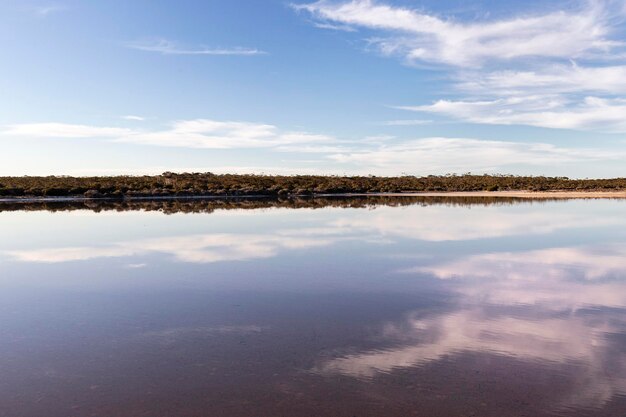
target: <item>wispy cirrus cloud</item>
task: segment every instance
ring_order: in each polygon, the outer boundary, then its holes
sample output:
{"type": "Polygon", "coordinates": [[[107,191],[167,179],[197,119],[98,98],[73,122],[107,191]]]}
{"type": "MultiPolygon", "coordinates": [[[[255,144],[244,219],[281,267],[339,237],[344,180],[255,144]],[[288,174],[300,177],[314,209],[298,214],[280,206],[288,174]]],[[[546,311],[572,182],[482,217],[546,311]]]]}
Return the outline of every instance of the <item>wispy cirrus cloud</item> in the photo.
{"type": "Polygon", "coordinates": [[[408,64],[436,64],[437,69],[447,74],[448,92],[458,96],[425,104],[399,107],[408,110],[436,114],[464,122],[482,124],[517,125],[620,133],[626,131],[626,99],[620,96],[626,93],[626,44],[623,40],[625,10],[623,1],[604,0],[562,3],[560,10],[513,15],[506,18],[463,21],[451,16],[445,17],[419,10],[393,5],[387,1],[361,0],[337,1],[321,0],[313,3],[294,5],[294,9],[310,14],[317,22],[346,25],[367,30],[366,41],[383,55],[400,57],[408,64]]]}
{"type": "Polygon", "coordinates": [[[582,130],[593,130],[607,132],[626,132],[626,98],[605,98],[589,96],[579,100],[572,100],[559,95],[524,95],[484,100],[467,101],[463,100],[440,100],[430,105],[412,106],[400,106],[401,109],[447,116],[464,121],[473,123],[503,125],[524,125],[540,127],[582,130]]]}
{"type": "Polygon", "coordinates": [[[45,17],[51,14],[59,12],[67,9],[67,5],[57,4],[48,4],[46,5],[40,5],[31,7],[29,10],[38,16],[45,17]]]}
{"type": "Polygon", "coordinates": [[[244,56],[265,55],[267,52],[254,48],[234,47],[223,48],[223,47],[216,48],[198,47],[189,48],[181,46],[174,42],[163,39],[156,39],[158,40],[138,41],[129,42],[125,44],[127,48],[150,52],[159,53],[163,55],[196,55],[219,56],[244,56]]]}
{"type": "Polygon", "coordinates": [[[574,62],[564,64],[554,64],[535,69],[517,70],[513,69],[484,72],[467,71],[458,75],[455,86],[458,90],[477,95],[491,95],[496,94],[507,95],[522,94],[533,92],[544,94],[579,93],[583,92],[593,94],[626,94],[626,65],[592,66],[581,66],[574,62]]]}
{"type": "Polygon", "coordinates": [[[325,23],[319,22],[313,22],[314,26],[321,29],[326,29],[339,31],[350,32],[356,32],[357,30],[351,26],[347,25],[339,25],[326,22],[325,23]]]}
{"type": "Polygon", "coordinates": [[[122,119],[130,121],[145,121],[145,117],[134,115],[124,115],[126,116],[122,116],[122,119]]]}
{"type": "Polygon", "coordinates": [[[399,106],[403,109],[446,116],[462,121],[481,124],[524,125],[542,127],[622,133],[626,131],[626,97],[626,65],[594,66],[580,66],[573,62],[566,64],[556,64],[528,70],[503,70],[483,72],[477,71],[464,72],[456,76],[454,87],[462,94],[467,94],[469,98],[458,100],[440,100],[428,105],[412,106],[399,106]]]}
{"type": "Polygon", "coordinates": [[[321,0],[313,3],[292,5],[296,10],[307,12],[319,22],[365,28],[374,32],[379,36],[369,39],[383,54],[401,56],[409,62],[427,62],[458,66],[480,66],[490,61],[502,61],[530,57],[561,58],[584,57],[596,54],[606,54],[624,43],[611,37],[611,11],[605,2],[590,2],[576,10],[565,10],[530,16],[516,16],[507,19],[475,22],[463,22],[412,9],[369,0],[333,1],[321,0]]]}

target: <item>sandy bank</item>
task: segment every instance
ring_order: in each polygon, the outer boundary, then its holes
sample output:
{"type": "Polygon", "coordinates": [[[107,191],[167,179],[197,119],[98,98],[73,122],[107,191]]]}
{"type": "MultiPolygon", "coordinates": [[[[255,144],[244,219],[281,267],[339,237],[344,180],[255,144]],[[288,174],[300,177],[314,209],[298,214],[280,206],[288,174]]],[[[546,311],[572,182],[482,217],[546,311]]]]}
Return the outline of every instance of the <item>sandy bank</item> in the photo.
{"type": "Polygon", "coordinates": [[[411,196],[434,197],[502,197],[512,198],[547,199],[562,198],[566,199],[605,198],[626,198],[626,191],[542,191],[538,192],[532,191],[496,191],[492,192],[486,191],[472,191],[470,192],[424,192],[412,193],[390,194],[377,194],[375,195],[398,196],[411,196]]]}

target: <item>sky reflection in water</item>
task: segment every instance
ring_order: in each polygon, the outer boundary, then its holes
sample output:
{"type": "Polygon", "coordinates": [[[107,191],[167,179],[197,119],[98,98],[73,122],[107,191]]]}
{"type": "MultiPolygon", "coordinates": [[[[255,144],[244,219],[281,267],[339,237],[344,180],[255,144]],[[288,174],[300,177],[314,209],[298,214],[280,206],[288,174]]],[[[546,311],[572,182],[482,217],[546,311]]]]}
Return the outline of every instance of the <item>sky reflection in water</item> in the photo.
{"type": "Polygon", "coordinates": [[[626,404],[626,201],[575,201],[490,205],[415,204],[402,207],[235,210],[219,210],[209,214],[164,214],[156,212],[6,212],[0,214],[0,302],[0,415],[35,415],[45,409],[48,415],[138,415],[168,408],[168,415],[275,415],[282,412],[297,415],[382,415],[405,415],[409,412],[454,416],[472,411],[486,415],[577,415],[620,416],[626,404]]]}

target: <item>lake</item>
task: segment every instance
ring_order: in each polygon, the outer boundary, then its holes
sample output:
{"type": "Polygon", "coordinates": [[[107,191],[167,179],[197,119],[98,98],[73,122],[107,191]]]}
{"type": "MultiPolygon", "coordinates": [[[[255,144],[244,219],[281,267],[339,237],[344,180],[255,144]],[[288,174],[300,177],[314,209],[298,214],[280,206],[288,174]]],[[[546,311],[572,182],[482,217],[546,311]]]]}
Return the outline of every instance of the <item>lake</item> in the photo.
{"type": "Polygon", "coordinates": [[[599,416],[624,417],[626,408],[626,200],[546,200],[423,198],[402,198],[159,202],[87,204],[0,204],[0,417],[130,416],[203,416],[238,417],[365,416],[486,417],[599,416]]]}

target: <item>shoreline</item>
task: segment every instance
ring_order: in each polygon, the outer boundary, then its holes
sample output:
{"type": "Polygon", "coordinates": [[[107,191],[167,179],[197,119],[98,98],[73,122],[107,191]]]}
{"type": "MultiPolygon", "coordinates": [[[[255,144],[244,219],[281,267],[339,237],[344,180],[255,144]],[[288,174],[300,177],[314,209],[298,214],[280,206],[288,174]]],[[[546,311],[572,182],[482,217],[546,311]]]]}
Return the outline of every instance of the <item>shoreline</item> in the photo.
{"type": "Polygon", "coordinates": [[[126,202],[140,201],[213,200],[258,199],[301,198],[329,198],[336,197],[340,198],[361,197],[451,197],[467,198],[476,197],[534,199],[626,199],[626,190],[622,191],[565,191],[561,190],[549,191],[530,191],[521,190],[517,191],[461,191],[439,192],[413,192],[391,193],[332,193],[310,194],[296,194],[285,196],[261,195],[233,195],[211,196],[207,195],[187,196],[146,196],[115,198],[88,198],[80,196],[72,197],[0,197],[0,204],[7,203],[44,203],[48,202],[61,203],[66,202],[70,203],[79,202],[111,202],[115,201],[126,202]]]}
{"type": "Polygon", "coordinates": [[[391,196],[403,196],[442,197],[485,197],[506,198],[537,199],[580,199],[611,198],[626,199],[626,191],[565,191],[561,190],[549,191],[527,191],[521,190],[519,191],[492,191],[446,192],[426,192],[412,193],[390,194],[381,194],[391,196]]]}

